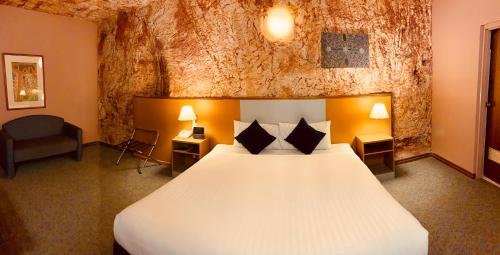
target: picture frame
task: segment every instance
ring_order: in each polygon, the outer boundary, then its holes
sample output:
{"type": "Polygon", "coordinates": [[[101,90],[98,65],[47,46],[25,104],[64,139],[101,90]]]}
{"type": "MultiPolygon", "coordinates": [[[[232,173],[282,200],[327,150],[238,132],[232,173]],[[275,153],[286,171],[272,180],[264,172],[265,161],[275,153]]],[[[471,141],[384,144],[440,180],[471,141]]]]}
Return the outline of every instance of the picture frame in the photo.
{"type": "Polygon", "coordinates": [[[31,109],[38,108],[45,108],[46,106],[45,81],[44,64],[44,57],[41,55],[26,54],[6,53],[2,53],[4,80],[6,103],[7,110],[31,109]]]}
{"type": "Polygon", "coordinates": [[[321,64],[322,68],[369,68],[370,64],[370,59],[369,34],[349,34],[333,32],[321,32],[321,64]]]}

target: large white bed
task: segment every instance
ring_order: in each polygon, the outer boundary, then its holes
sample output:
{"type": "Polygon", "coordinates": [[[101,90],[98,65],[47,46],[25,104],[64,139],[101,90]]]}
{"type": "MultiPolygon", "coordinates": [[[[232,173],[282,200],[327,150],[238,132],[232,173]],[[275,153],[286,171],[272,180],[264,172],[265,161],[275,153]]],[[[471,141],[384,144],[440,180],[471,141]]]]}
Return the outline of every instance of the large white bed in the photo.
{"type": "Polygon", "coordinates": [[[311,155],[305,155],[293,150],[266,150],[258,155],[251,155],[243,148],[230,145],[218,145],[206,156],[186,171],[156,191],[122,211],[115,217],[114,230],[115,241],[132,254],[209,255],[226,254],[230,255],[303,254],[342,254],[346,255],[363,254],[394,254],[417,255],[428,254],[428,233],[415,218],[393,198],[347,144],[337,144],[326,150],[317,150],[311,155]]]}

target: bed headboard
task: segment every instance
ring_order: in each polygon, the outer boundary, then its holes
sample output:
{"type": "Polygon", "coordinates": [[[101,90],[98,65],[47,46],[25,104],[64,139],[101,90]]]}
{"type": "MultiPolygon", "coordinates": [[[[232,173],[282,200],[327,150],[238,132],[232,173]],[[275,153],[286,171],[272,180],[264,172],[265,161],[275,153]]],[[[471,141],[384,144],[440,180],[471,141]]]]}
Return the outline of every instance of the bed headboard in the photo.
{"type": "Polygon", "coordinates": [[[260,99],[255,100],[240,100],[240,121],[251,122],[257,120],[262,123],[276,123],[281,122],[296,123],[303,117],[309,122],[315,122],[324,121],[326,117],[325,99],[260,99]]]}
{"type": "Polygon", "coordinates": [[[283,99],[239,98],[220,99],[198,98],[156,98],[134,97],[134,120],[135,126],[160,131],[160,138],[156,149],[153,155],[156,159],[169,162],[171,157],[171,139],[175,137],[181,129],[190,129],[191,122],[182,122],[177,120],[182,105],[191,105],[197,116],[197,123],[205,128],[205,133],[210,139],[211,147],[221,143],[232,144],[233,140],[233,120],[252,121],[256,119],[262,122],[272,123],[277,121],[286,122],[296,122],[302,117],[311,122],[331,120],[332,143],[348,143],[352,144],[356,135],[360,134],[381,133],[392,134],[392,119],[384,120],[374,120],[369,118],[370,111],[374,103],[384,103],[389,113],[392,113],[392,98],[391,93],[382,93],[366,95],[309,99],[305,98],[283,99]]]}

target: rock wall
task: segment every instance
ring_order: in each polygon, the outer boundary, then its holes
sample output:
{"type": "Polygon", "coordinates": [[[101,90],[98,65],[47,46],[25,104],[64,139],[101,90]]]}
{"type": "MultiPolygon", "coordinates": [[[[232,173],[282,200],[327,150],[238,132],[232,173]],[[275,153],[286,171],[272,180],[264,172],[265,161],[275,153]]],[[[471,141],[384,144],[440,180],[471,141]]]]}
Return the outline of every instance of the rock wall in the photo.
{"type": "Polygon", "coordinates": [[[131,100],[133,95],[147,95],[215,97],[238,97],[255,96],[272,97],[353,95],[380,92],[392,92],[394,97],[394,131],[397,147],[397,158],[402,158],[430,151],[431,115],[431,0],[344,0],[316,1],[300,0],[280,1],[262,0],[258,1],[232,0],[202,1],[196,0],[158,0],[144,7],[129,9],[101,22],[99,54],[100,58],[99,78],[100,94],[99,102],[102,137],[104,141],[114,143],[124,138],[133,125],[131,100]],[[322,31],[333,31],[349,33],[365,33],[369,34],[370,67],[353,69],[321,69],[320,38],[322,31]],[[288,5],[293,11],[295,18],[294,39],[288,43],[270,42],[263,37],[260,29],[263,16],[267,8],[279,3],[288,5]]]}
{"type": "Polygon", "coordinates": [[[147,8],[129,10],[128,12],[119,12],[115,15],[101,21],[99,26],[98,65],[98,77],[99,95],[98,102],[101,139],[106,142],[113,144],[120,142],[130,135],[133,127],[133,114],[132,101],[134,96],[161,96],[164,90],[163,85],[163,75],[165,67],[160,57],[160,51],[154,36],[147,21],[147,8]]]}
{"type": "Polygon", "coordinates": [[[115,0],[111,1],[107,0],[70,0],[72,1],[64,0],[0,0],[0,4],[31,10],[53,14],[74,17],[98,22],[102,19],[115,15],[118,10],[139,7],[147,5],[151,0],[115,0]]]}

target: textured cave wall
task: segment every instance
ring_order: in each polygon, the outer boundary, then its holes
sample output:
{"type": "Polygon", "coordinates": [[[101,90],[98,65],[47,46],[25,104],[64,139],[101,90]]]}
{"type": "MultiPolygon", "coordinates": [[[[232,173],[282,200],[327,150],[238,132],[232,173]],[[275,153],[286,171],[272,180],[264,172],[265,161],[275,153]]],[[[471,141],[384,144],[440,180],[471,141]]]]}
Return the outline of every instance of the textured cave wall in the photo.
{"type": "Polygon", "coordinates": [[[101,22],[100,73],[100,117],[103,139],[109,143],[122,139],[132,125],[131,99],[134,94],[147,95],[158,95],[163,88],[163,95],[177,96],[230,97],[261,96],[265,97],[353,95],[380,92],[394,92],[394,131],[397,147],[397,158],[402,158],[430,151],[431,113],[431,0],[425,0],[367,0],[319,1],[295,0],[278,2],[287,4],[295,12],[295,35],[293,41],[286,43],[269,42],[261,34],[261,18],[267,8],[277,3],[269,0],[256,1],[230,0],[209,1],[187,0],[158,0],[143,8],[122,12],[117,17],[101,22]],[[322,31],[333,31],[349,33],[368,33],[370,45],[370,67],[354,69],[322,69],[320,59],[320,36],[322,31]]]}
{"type": "Polygon", "coordinates": [[[98,101],[101,138],[105,142],[113,144],[120,142],[129,135],[133,127],[133,114],[132,101],[134,96],[161,96],[164,90],[163,83],[162,61],[159,57],[157,42],[152,35],[146,19],[148,8],[131,9],[127,12],[121,11],[111,17],[101,21],[99,25],[99,38],[98,53],[99,57],[98,70],[99,101],[98,101]]]}
{"type": "Polygon", "coordinates": [[[68,16],[87,20],[96,21],[115,15],[118,10],[140,7],[148,5],[151,0],[115,0],[111,1],[107,0],[60,0],[0,0],[0,5],[7,5],[15,7],[58,15],[68,16]]]}

